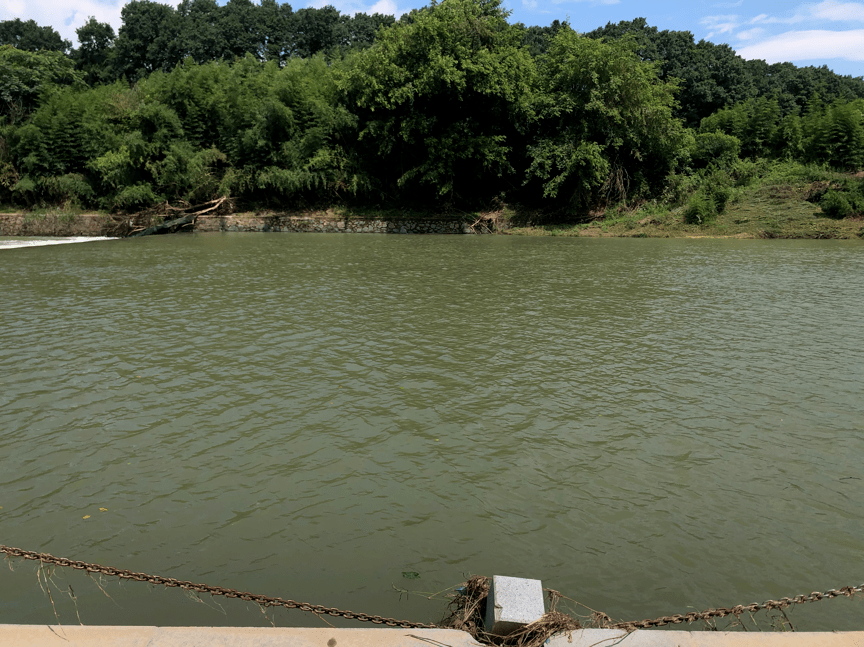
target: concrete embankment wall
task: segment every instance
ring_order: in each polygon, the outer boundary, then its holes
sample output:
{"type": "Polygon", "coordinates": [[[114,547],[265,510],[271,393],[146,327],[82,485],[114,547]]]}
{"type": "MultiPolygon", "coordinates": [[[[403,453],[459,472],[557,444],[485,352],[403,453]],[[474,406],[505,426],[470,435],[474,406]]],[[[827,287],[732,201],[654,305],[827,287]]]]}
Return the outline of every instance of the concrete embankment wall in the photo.
{"type": "MultiPolygon", "coordinates": [[[[199,217],[192,227],[184,230],[198,232],[289,232],[421,234],[463,234],[482,233],[463,220],[445,217],[435,218],[396,218],[392,219],[343,217],[330,213],[310,215],[280,214],[236,214],[199,217]]],[[[128,229],[132,226],[121,218],[97,214],[59,215],[0,214],[0,236],[107,236],[124,235],[124,231],[118,231],[118,227],[128,229]]],[[[135,222],[141,227],[156,223],[135,222]]]]}
{"type": "Polygon", "coordinates": [[[341,218],[337,216],[326,216],[260,215],[239,214],[226,216],[200,217],[195,224],[195,232],[214,231],[314,232],[331,233],[395,233],[464,234],[474,233],[469,224],[457,219],[438,218],[432,219],[395,219],[389,220],[370,218],[341,218]]]}
{"type": "Polygon", "coordinates": [[[0,236],[108,236],[107,229],[110,224],[110,217],[96,214],[87,214],[71,216],[63,215],[49,215],[35,216],[28,214],[0,214],[0,236]]]}
{"type": "MultiPolygon", "coordinates": [[[[482,647],[466,633],[443,629],[409,629],[248,628],[84,626],[68,625],[0,625],[0,645],[6,647],[136,647],[334,647],[482,647]]],[[[610,647],[614,645],[633,647],[860,647],[864,644],[864,632],[832,633],[804,633],[648,631],[636,631],[629,635],[621,630],[585,629],[555,636],[549,642],[549,647],[610,647]]]]}

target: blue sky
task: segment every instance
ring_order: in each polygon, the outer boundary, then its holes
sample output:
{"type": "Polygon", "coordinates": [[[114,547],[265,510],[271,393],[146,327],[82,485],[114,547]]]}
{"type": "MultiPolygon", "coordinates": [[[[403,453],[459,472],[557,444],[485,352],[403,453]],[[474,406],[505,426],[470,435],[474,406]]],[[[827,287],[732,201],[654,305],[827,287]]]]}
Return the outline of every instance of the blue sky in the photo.
{"type": "MultiPolygon", "coordinates": [[[[546,25],[555,19],[569,19],[573,27],[580,31],[589,31],[610,21],[628,20],[640,16],[646,17],[649,23],[663,29],[689,30],[699,39],[704,38],[716,43],[728,43],[745,58],[761,58],[770,62],[791,61],[799,65],[827,65],[838,73],[864,76],[864,2],[821,0],[817,2],[766,0],[732,0],[728,1],[694,0],[656,1],[652,0],[505,0],[505,5],[514,12],[510,20],[531,24],[546,25]]],[[[23,18],[50,25],[76,45],[75,29],[93,16],[118,28],[120,24],[120,11],[126,0],[2,0],[0,19],[23,18]]],[[[415,0],[304,0],[292,3],[293,7],[334,5],[343,12],[378,12],[398,15],[427,3],[415,0]]],[[[169,4],[177,4],[177,0],[164,0],[169,4]]]]}

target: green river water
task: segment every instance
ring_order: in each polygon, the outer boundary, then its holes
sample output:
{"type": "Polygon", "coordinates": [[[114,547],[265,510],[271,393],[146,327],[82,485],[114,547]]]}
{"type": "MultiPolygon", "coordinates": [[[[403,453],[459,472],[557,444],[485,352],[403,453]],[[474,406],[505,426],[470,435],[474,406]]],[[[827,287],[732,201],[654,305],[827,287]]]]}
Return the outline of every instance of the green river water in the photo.
{"type": "MultiPolygon", "coordinates": [[[[475,574],[532,577],[595,609],[629,620],[864,583],[864,244],[832,241],[667,240],[292,234],[201,234],[0,250],[0,543],[120,567],[427,623],[442,618],[446,601],[401,595],[394,586],[433,594],[475,574]]],[[[105,595],[81,574],[57,574],[52,595],[62,623],[77,624],[75,607],[59,590],[72,585],[84,624],[203,625],[268,625],[257,606],[233,600],[198,601],[182,592],[104,579],[105,595]]],[[[35,563],[0,569],[0,623],[56,623],[53,608],[37,583],[35,563]]],[[[864,606],[844,599],[798,607],[790,615],[801,630],[864,629],[864,606]]],[[[276,611],[276,625],[325,626],[302,612],[276,611]]]]}

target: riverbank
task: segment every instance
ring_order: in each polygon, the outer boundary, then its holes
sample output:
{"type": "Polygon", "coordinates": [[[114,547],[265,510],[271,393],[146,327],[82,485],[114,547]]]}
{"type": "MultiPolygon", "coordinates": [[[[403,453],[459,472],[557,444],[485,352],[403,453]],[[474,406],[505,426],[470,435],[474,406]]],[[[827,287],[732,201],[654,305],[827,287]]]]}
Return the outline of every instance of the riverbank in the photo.
{"type": "MultiPolygon", "coordinates": [[[[401,215],[379,214],[359,214],[330,209],[325,211],[289,212],[247,212],[200,216],[190,223],[173,231],[188,232],[301,232],[324,233],[448,234],[490,233],[491,229],[476,219],[461,217],[409,213],[401,215]]],[[[124,236],[160,223],[166,218],[157,215],[124,216],[101,213],[70,213],[56,210],[31,213],[0,213],[0,236],[124,236]]]]}
{"type": "Polygon", "coordinates": [[[705,225],[689,225],[684,222],[683,209],[655,213],[645,210],[610,215],[603,219],[581,224],[559,224],[540,226],[516,227],[507,232],[513,235],[542,236],[675,238],[806,239],[864,239],[864,218],[833,219],[826,217],[818,206],[794,197],[794,193],[785,188],[763,189],[739,203],[731,205],[712,223],[705,225]]]}
{"type": "MultiPolygon", "coordinates": [[[[445,213],[396,210],[353,209],[343,206],[320,210],[290,211],[245,211],[203,215],[174,231],[201,232],[285,232],[423,234],[501,234],[535,236],[688,238],[704,237],[810,239],[864,239],[864,216],[859,215],[840,219],[829,217],[813,199],[814,192],[831,185],[831,180],[814,181],[812,177],[779,182],[769,177],[734,189],[727,207],[710,222],[699,224],[687,223],[686,204],[674,207],[658,202],[644,203],[635,207],[613,207],[588,222],[569,222],[566,216],[552,216],[513,205],[491,212],[465,212],[445,213]]],[[[44,209],[39,211],[0,213],[0,236],[125,236],[172,218],[154,213],[128,215],[66,211],[62,209],[44,209]]]]}
{"type": "Polygon", "coordinates": [[[810,201],[820,182],[800,181],[791,183],[761,183],[737,189],[725,210],[712,221],[704,224],[688,224],[685,217],[686,205],[671,209],[661,204],[647,203],[633,209],[621,209],[609,210],[600,218],[585,223],[514,227],[508,233],[515,235],[544,236],[687,238],[804,239],[864,239],[864,216],[839,219],[828,217],[817,203],[810,201]]]}

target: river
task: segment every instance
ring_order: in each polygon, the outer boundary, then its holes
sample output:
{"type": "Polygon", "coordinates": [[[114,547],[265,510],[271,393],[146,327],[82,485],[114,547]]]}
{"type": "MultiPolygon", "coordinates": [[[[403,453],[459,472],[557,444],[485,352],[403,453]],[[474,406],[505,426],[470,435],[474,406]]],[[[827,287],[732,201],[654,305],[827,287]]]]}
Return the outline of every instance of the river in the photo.
{"type": "MultiPolygon", "coordinates": [[[[425,598],[475,574],[531,577],[594,609],[629,620],[864,583],[864,244],[836,241],[685,240],[286,234],[198,234],[0,250],[0,543],[115,566],[370,613],[433,623],[442,617],[446,601],[425,598]],[[401,595],[393,586],[426,594],[401,595]]],[[[255,605],[103,579],[105,593],[79,573],[54,575],[52,597],[62,623],[78,622],[67,588],[71,583],[84,624],[203,625],[268,625],[255,605]]],[[[57,623],[51,603],[38,586],[34,563],[0,571],[0,623],[57,623]]],[[[843,599],[798,607],[790,615],[800,630],[864,629],[860,603],[843,599]]],[[[318,618],[277,610],[276,625],[325,626],[318,618]]]]}

